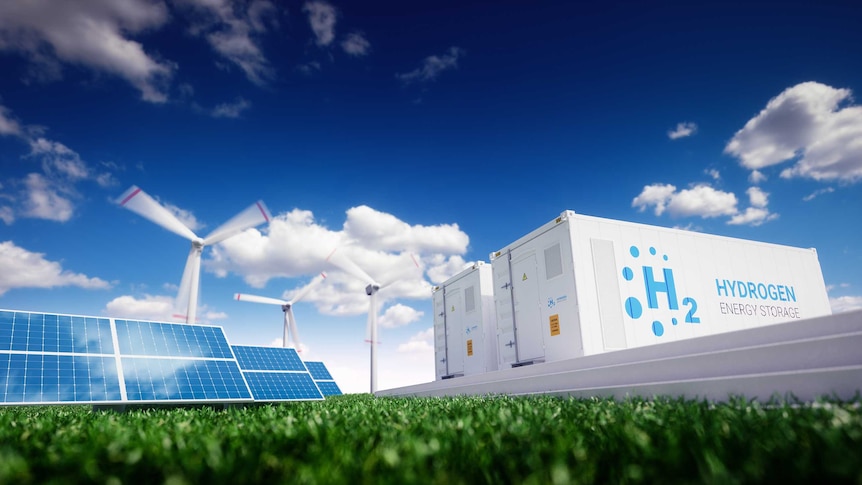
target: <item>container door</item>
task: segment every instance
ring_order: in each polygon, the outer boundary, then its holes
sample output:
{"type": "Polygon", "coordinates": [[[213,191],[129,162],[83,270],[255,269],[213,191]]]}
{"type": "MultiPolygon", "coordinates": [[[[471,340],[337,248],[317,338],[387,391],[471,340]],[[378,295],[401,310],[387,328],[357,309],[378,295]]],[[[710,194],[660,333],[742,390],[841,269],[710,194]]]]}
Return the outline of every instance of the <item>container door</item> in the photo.
{"type": "Polygon", "coordinates": [[[448,371],[450,375],[462,375],[464,372],[464,362],[466,350],[465,345],[464,330],[465,332],[464,323],[461,292],[459,288],[446,288],[446,306],[447,340],[448,351],[447,355],[448,363],[448,371]]]}
{"type": "Polygon", "coordinates": [[[539,280],[537,276],[537,266],[535,252],[512,262],[512,282],[513,286],[518,362],[526,362],[544,358],[544,345],[539,304],[539,280]]]}

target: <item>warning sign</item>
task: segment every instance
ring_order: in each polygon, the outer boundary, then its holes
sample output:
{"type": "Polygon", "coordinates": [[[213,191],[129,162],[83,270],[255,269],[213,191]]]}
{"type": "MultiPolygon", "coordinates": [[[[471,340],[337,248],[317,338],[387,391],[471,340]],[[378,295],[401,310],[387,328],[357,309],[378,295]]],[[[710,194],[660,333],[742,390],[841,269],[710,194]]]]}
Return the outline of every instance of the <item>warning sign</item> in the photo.
{"type": "Polygon", "coordinates": [[[528,279],[526,273],[524,273],[522,277],[522,281],[526,281],[528,279]]]}
{"type": "Polygon", "coordinates": [[[466,343],[467,343],[467,355],[469,356],[473,356],[473,343],[472,339],[468,339],[466,343]]]}
{"type": "Polygon", "coordinates": [[[555,314],[549,317],[550,331],[550,336],[556,336],[560,335],[560,328],[559,315],[555,314]]]}

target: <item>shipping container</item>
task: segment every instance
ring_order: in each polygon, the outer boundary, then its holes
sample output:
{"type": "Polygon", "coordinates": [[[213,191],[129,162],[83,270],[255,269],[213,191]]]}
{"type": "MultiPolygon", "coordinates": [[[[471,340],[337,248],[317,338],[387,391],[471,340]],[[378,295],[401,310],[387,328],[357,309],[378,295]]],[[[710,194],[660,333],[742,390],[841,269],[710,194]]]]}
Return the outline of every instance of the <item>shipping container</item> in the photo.
{"type": "Polygon", "coordinates": [[[805,249],[579,215],[567,210],[558,217],[491,255],[497,323],[497,350],[499,369],[554,361],[784,322],[832,314],[816,250],[805,249]]]}
{"type": "Polygon", "coordinates": [[[440,380],[459,376],[479,374],[496,370],[498,361],[497,348],[495,308],[491,267],[480,260],[433,289],[436,378],[440,380]]]}

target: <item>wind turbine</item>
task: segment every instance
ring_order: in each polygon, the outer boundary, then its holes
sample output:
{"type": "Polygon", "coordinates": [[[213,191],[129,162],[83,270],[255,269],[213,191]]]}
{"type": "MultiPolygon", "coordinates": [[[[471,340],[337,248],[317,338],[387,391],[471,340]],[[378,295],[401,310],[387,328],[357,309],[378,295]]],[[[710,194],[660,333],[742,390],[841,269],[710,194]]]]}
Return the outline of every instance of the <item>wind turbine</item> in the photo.
{"type": "MultiPolygon", "coordinates": [[[[326,260],[347,273],[367,284],[365,291],[369,298],[368,324],[367,325],[370,335],[370,390],[373,395],[377,389],[377,356],[376,352],[378,327],[377,302],[377,293],[382,289],[394,283],[398,278],[382,283],[378,282],[356,264],[344,255],[334,258],[336,252],[338,247],[330,253],[326,260]]],[[[415,258],[411,255],[412,260],[415,266],[419,268],[415,258]]]]}
{"type": "Polygon", "coordinates": [[[297,352],[301,352],[301,350],[297,327],[293,313],[292,306],[306,296],[311,289],[326,278],[325,272],[321,272],[318,276],[313,279],[310,283],[298,291],[290,301],[279,299],[254,295],[235,293],[234,298],[238,301],[243,301],[268,304],[280,305],[284,314],[283,343],[283,347],[288,347],[288,333],[290,333],[291,340],[297,352]]]}
{"type": "Polygon", "coordinates": [[[258,201],[217,228],[204,238],[199,237],[173,214],[137,186],[132,186],[116,200],[119,205],[128,209],[166,229],[191,241],[191,247],[184,270],[176,302],[179,309],[187,302],[186,323],[194,323],[196,319],[197,304],[199,284],[201,255],[204,247],[223,241],[247,229],[269,221],[271,217],[268,210],[262,201],[258,201]]]}

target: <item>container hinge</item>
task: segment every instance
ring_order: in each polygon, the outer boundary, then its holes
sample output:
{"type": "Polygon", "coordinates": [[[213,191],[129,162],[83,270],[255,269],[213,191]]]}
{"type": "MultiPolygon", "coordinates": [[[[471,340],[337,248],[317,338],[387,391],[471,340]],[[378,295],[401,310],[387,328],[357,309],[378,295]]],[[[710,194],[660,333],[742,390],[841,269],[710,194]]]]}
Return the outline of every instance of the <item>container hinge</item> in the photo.
{"type": "Polygon", "coordinates": [[[511,282],[508,282],[501,286],[502,289],[508,289],[512,286],[511,282]]]}

